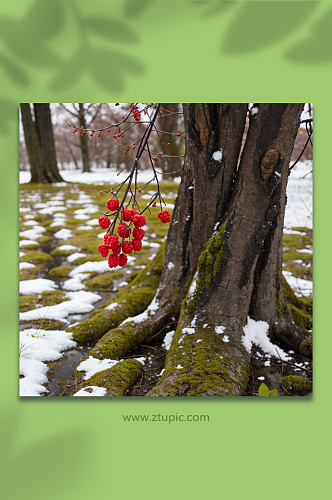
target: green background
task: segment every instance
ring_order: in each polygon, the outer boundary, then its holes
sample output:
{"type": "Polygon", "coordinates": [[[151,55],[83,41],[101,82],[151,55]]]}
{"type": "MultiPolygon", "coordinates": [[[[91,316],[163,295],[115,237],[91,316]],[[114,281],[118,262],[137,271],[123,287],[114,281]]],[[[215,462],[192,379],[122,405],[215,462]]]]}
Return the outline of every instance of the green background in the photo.
{"type": "Polygon", "coordinates": [[[311,498],[328,484],[330,469],[331,427],[330,354],[332,345],[329,325],[331,272],[329,264],[331,243],[329,221],[331,196],[330,137],[332,58],[331,45],[332,6],[330,2],[281,1],[277,2],[221,2],[157,1],[18,0],[0,4],[0,51],[1,251],[1,429],[2,489],[11,498],[81,499],[113,497],[126,498],[212,498],[216,495],[228,498],[311,498]],[[315,365],[314,396],[309,398],[162,399],[110,399],[18,398],[18,273],[17,269],[18,215],[18,102],[157,102],[313,102],[315,115],[314,192],[315,199],[314,268],[315,304],[315,365]],[[210,423],[126,423],[121,420],[124,413],[209,414],[210,423]]]}

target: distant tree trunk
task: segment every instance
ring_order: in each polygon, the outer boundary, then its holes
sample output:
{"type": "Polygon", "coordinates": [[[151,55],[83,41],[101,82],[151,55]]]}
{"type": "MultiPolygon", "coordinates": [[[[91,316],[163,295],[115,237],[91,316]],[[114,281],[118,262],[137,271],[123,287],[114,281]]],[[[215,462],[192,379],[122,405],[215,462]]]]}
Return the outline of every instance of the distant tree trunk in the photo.
{"type": "MultiPolygon", "coordinates": [[[[83,136],[80,132],[79,139],[80,137],[80,143],[82,155],[83,168],[83,172],[91,172],[89,156],[88,141],[88,133],[85,133],[83,136]]],[[[87,128],[85,112],[84,105],[84,103],[78,103],[79,105],[78,117],[79,119],[79,127],[87,128]]]]}
{"type": "Polygon", "coordinates": [[[35,121],[33,121],[30,105],[30,103],[20,104],[24,132],[29,161],[31,168],[31,183],[43,183],[64,182],[58,170],[56,159],[53,132],[49,104],[34,104],[35,117],[35,121]]]}
{"type": "Polygon", "coordinates": [[[64,182],[58,170],[55,147],[53,128],[51,118],[50,107],[48,103],[34,103],[35,120],[35,124],[40,147],[41,153],[48,176],[51,180],[51,182],[64,182]]]}
{"type": "MultiPolygon", "coordinates": [[[[184,159],[179,157],[184,149],[184,142],[182,138],[173,136],[168,134],[164,134],[160,134],[163,144],[160,146],[163,150],[167,143],[171,143],[167,148],[166,153],[173,157],[160,160],[160,165],[162,165],[162,171],[166,173],[177,172],[166,176],[171,179],[182,174],[176,171],[181,169],[184,159]]],[[[171,115],[166,112],[175,113],[179,113],[181,104],[175,103],[165,103],[161,105],[161,114],[166,116],[158,121],[158,125],[161,131],[176,134],[179,130],[179,115],[177,114],[171,115]]]]}

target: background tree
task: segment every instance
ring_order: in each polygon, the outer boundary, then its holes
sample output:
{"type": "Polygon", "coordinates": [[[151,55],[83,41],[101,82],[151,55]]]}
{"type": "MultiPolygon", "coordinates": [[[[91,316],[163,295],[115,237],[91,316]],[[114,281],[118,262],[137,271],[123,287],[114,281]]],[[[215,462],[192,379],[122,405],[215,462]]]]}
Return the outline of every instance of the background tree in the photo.
{"type": "MultiPolygon", "coordinates": [[[[95,120],[103,105],[102,103],[95,107],[94,102],[87,105],[83,103],[72,103],[74,111],[70,110],[68,107],[61,103],[62,107],[71,115],[77,120],[78,124],[78,128],[87,129],[93,122],[95,120]]],[[[88,136],[84,133],[80,133],[79,136],[80,141],[79,146],[81,150],[83,168],[83,172],[90,172],[91,168],[89,155],[88,136]]]]}
{"type": "Polygon", "coordinates": [[[166,157],[162,164],[162,172],[169,174],[171,174],[166,177],[173,178],[179,175],[179,171],[183,164],[183,158],[180,157],[184,152],[184,142],[182,137],[173,136],[169,134],[176,134],[181,131],[183,131],[183,124],[182,105],[177,103],[162,103],[160,107],[162,117],[158,125],[161,131],[160,136],[161,140],[164,144],[171,143],[167,150],[169,157],[166,157]],[[176,172],[173,175],[172,172],[176,172]]]}
{"type": "Polygon", "coordinates": [[[43,183],[64,182],[58,170],[51,117],[50,108],[48,103],[34,103],[33,105],[35,120],[33,119],[29,102],[20,105],[24,133],[28,156],[31,169],[31,183],[43,183]]]}

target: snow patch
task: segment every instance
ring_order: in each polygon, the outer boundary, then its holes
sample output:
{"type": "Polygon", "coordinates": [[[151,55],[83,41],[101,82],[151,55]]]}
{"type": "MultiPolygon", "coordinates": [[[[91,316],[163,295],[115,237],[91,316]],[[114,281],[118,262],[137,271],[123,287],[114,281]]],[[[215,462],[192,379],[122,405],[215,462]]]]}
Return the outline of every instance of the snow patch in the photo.
{"type": "Polygon", "coordinates": [[[167,266],[169,271],[170,270],[171,270],[175,267],[173,263],[171,262],[169,262],[167,266]]]}
{"type": "Polygon", "coordinates": [[[282,349],[272,343],[269,338],[268,335],[269,326],[267,322],[262,321],[258,321],[252,320],[248,315],[247,324],[243,329],[244,334],[242,337],[242,342],[247,351],[251,352],[252,345],[254,344],[261,348],[265,353],[278,357],[280,356],[281,359],[286,361],[292,358],[285,353],[282,349]]]}
{"type": "Polygon", "coordinates": [[[176,330],[172,330],[165,335],[162,346],[163,347],[168,351],[170,349],[173,338],[175,331],[176,330]]]}
{"type": "Polygon", "coordinates": [[[214,152],[212,156],[212,158],[216,161],[217,161],[221,162],[223,157],[223,151],[221,147],[220,149],[214,152]]]}
{"type": "Polygon", "coordinates": [[[53,281],[48,279],[40,278],[36,278],[38,279],[20,281],[19,286],[19,293],[25,295],[32,295],[45,292],[46,291],[52,291],[59,286],[53,281]]]}

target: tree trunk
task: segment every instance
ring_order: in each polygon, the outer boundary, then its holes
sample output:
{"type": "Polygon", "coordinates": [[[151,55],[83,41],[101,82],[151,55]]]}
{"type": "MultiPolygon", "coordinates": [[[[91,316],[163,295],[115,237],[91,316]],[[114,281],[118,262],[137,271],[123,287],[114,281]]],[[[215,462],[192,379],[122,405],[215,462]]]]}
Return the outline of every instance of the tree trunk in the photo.
{"type": "MultiPolygon", "coordinates": [[[[251,115],[249,130],[233,187],[222,184],[221,191],[225,197],[230,196],[229,203],[221,212],[214,210],[215,230],[199,260],[199,269],[185,301],[182,306],[179,322],[167,359],[164,373],[158,385],[151,391],[150,395],[172,395],[181,394],[209,396],[214,395],[241,395],[247,383],[250,357],[242,341],[244,327],[250,312],[255,320],[263,320],[278,330],[286,330],[287,318],[279,318],[277,304],[282,294],[282,235],[288,173],[288,168],[303,105],[297,104],[263,104],[256,106],[258,112],[251,115]]],[[[198,105],[184,105],[187,135],[186,163],[195,158],[206,141],[205,133],[207,127],[200,128],[201,113],[198,105]]],[[[216,164],[209,159],[214,156],[211,152],[200,165],[200,171],[208,171],[216,164]]],[[[225,149],[220,167],[222,171],[231,159],[237,160],[237,156],[230,157],[225,149]]],[[[211,195],[207,200],[211,205],[214,196],[211,181],[211,195]]],[[[202,202],[201,213],[204,219],[207,210],[202,202]]],[[[194,198],[201,196],[196,188],[194,198]]]]}
{"type": "Polygon", "coordinates": [[[243,343],[243,330],[249,315],[253,320],[267,322],[271,332],[297,350],[302,340],[308,338],[308,333],[294,323],[290,306],[296,306],[296,298],[282,277],[282,238],[289,164],[303,104],[255,104],[255,113],[251,113],[248,133],[242,153],[241,146],[247,112],[247,104],[183,104],[186,135],[186,154],[184,170],[167,240],[164,263],[159,285],[154,301],[158,305],[144,322],[128,322],[107,334],[112,339],[113,355],[124,356],[123,350],[116,351],[114,338],[130,338],[130,348],[156,335],[170,321],[179,318],[177,328],[166,360],[164,372],[158,384],[149,392],[147,396],[237,396],[243,393],[248,380],[250,355],[243,343]]]}
{"type": "MultiPolygon", "coordinates": [[[[83,136],[81,132],[79,136],[80,140],[80,145],[82,154],[83,172],[89,172],[91,171],[90,166],[89,154],[88,145],[88,132],[87,132],[86,132],[83,136]]],[[[79,110],[78,114],[79,122],[79,127],[87,128],[86,123],[85,111],[83,103],[78,103],[79,105],[79,110]]]]}
{"type": "Polygon", "coordinates": [[[25,139],[31,170],[31,183],[50,183],[51,181],[45,168],[42,155],[35,124],[32,118],[30,103],[22,103],[20,106],[23,126],[25,139]]]}
{"type": "MultiPolygon", "coordinates": [[[[182,174],[178,172],[181,168],[183,163],[183,158],[177,157],[183,154],[184,146],[184,142],[182,138],[167,134],[160,133],[160,137],[163,143],[161,146],[158,138],[157,140],[158,146],[162,151],[168,142],[171,145],[166,148],[166,153],[172,157],[160,160],[160,164],[163,172],[169,174],[172,172],[177,172],[166,177],[171,179],[182,174]]],[[[180,130],[179,121],[179,117],[182,116],[177,114],[171,115],[167,113],[179,113],[181,105],[177,103],[166,103],[160,105],[161,109],[161,114],[166,116],[158,121],[158,126],[162,132],[168,132],[175,135],[180,130]]]]}
{"type": "Polygon", "coordinates": [[[64,182],[64,181],[59,172],[57,164],[53,130],[51,118],[50,107],[48,103],[34,103],[35,121],[36,129],[44,165],[51,182],[64,182]]]}

